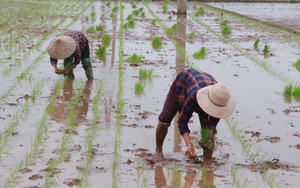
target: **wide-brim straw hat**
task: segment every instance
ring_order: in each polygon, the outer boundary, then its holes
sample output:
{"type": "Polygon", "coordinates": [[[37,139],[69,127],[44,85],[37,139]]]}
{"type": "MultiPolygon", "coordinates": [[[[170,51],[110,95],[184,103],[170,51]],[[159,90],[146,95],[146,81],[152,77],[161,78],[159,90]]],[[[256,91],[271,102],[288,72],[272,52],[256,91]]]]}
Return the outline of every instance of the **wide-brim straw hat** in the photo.
{"type": "Polygon", "coordinates": [[[197,101],[199,105],[207,114],[216,118],[225,118],[231,115],[233,112],[235,108],[236,104],[234,99],[232,98],[231,93],[227,86],[221,83],[215,83],[217,84],[207,86],[198,90],[197,93],[197,101]]]}
{"type": "Polygon", "coordinates": [[[70,56],[74,53],[76,49],[76,45],[75,41],[72,37],[68,36],[61,36],[57,37],[50,42],[47,48],[47,51],[50,56],[51,57],[55,59],[64,59],[70,56]]]}

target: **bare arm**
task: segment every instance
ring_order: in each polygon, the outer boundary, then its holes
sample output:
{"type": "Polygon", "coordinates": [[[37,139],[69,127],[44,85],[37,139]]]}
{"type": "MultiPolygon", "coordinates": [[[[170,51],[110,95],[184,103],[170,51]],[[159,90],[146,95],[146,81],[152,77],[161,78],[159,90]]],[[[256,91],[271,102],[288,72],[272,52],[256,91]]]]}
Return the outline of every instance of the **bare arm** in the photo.
{"type": "Polygon", "coordinates": [[[187,132],[181,136],[183,137],[183,138],[185,142],[186,146],[186,152],[185,150],[186,155],[190,158],[192,158],[196,157],[195,150],[195,149],[191,141],[189,134],[189,132],[187,132]]]}

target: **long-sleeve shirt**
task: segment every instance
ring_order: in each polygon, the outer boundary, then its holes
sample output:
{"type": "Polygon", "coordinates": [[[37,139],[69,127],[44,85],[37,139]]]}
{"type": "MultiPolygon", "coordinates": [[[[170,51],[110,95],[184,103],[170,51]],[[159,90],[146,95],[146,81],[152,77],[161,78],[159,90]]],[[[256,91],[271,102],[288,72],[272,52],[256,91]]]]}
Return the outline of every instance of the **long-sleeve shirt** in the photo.
{"type": "MultiPolygon", "coordinates": [[[[78,31],[68,30],[62,35],[67,36],[68,36],[72,37],[75,41],[76,45],[76,48],[73,54],[72,54],[74,58],[72,63],[74,66],[75,67],[80,63],[81,59],[81,53],[84,49],[87,43],[87,38],[82,32],[78,31]]],[[[56,64],[57,64],[57,59],[50,57],[50,59],[51,65],[56,64]]]]}
{"type": "Polygon", "coordinates": [[[187,132],[190,132],[188,125],[189,120],[192,116],[193,112],[196,112],[199,116],[201,127],[214,126],[215,128],[220,119],[210,116],[202,110],[198,104],[196,99],[196,95],[198,90],[207,86],[215,84],[217,81],[209,74],[202,71],[191,69],[187,69],[178,74],[174,82],[175,86],[175,92],[178,98],[178,103],[180,111],[179,112],[178,125],[181,136],[182,135],[187,132]]]}

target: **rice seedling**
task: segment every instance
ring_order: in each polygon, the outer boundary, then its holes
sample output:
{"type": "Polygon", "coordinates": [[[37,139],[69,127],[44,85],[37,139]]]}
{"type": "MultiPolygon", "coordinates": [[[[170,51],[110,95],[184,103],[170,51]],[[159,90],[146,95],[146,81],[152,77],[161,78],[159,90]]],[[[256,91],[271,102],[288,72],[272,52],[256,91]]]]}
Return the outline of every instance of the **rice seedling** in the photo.
{"type": "Polygon", "coordinates": [[[115,13],[111,12],[113,13],[110,13],[109,17],[111,18],[115,18],[116,17],[115,13]]]}
{"type": "Polygon", "coordinates": [[[138,10],[141,12],[143,12],[143,7],[140,7],[138,10]]]}
{"type": "MultiPolygon", "coordinates": [[[[123,89],[123,81],[124,73],[123,69],[121,69],[120,68],[119,74],[118,81],[117,102],[116,107],[117,111],[115,128],[114,141],[114,151],[112,165],[112,175],[113,179],[111,187],[115,188],[119,187],[120,173],[118,172],[118,168],[120,161],[121,156],[120,152],[121,146],[122,126],[121,119],[122,121],[122,114],[124,106],[125,103],[123,97],[122,99],[123,89]]],[[[122,68],[123,65],[123,57],[122,53],[123,49],[123,27],[120,27],[119,34],[119,63],[118,67],[122,68]]],[[[119,15],[120,13],[120,25],[124,27],[123,16],[123,10],[120,10],[119,15]]],[[[122,5],[122,1],[119,0],[120,7],[122,5]]]]}
{"type": "Polygon", "coordinates": [[[163,4],[162,8],[162,12],[165,13],[166,13],[168,9],[166,5],[167,4],[163,4]]]}
{"type": "Polygon", "coordinates": [[[162,44],[162,39],[158,38],[155,38],[153,39],[151,44],[154,49],[158,49],[161,48],[163,43],[162,44]]]}
{"type": "Polygon", "coordinates": [[[127,19],[132,19],[133,15],[132,17],[132,14],[129,14],[127,17],[127,19]]]}
{"type": "Polygon", "coordinates": [[[123,28],[126,30],[128,29],[128,23],[124,23],[122,27],[123,28]]]}
{"type": "Polygon", "coordinates": [[[293,65],[300,73],[300,59],[298,59],[293,65]]]}
{"type": "Polygon", "coordinates": [[[0,161],[1,163],[3,156],[2,158],[3,153],[5,155],[12,155],[9,151],[11,147],[9,144],[9,140],[13,134],[15,131],[16,133],[16,129],[19,124],[19,117],[21,120],[22,116],[22,110],[18,110],[9,118],[11,118],[9,122],[8,123],[5,128],[5,132],[1,135],[0,152],[0,161]]]}
{"type": "Polygon", "coordinates": [[[111,36],[107,34],[106,34],[102,36],[102,45],[107,47],[110,46],[111,40],[111,36]]]}
{"type": "Polygon", "coordinates": [[[226,20],[221,21],[220,24],[222,26],[227,26],[228,22],[228,20],[224,19],[226,20]]]}
{"type": "Polygon", "coordinates": [[[189,33],[187,37],[190,38],[197,38],[196,34],[194,33],[196,32],[193,32],[189,33]]]}
{"type": "Polygon", "coordinates": [[[101,25],[97,25],[96,28],[97,31],[103,31],[104,30],[104,26],[100,24],[101,25]]]}
{"type": "MultiPolygon", "coordinates": [[[[22,168],[26,167],[36,160],[37,156],[38,155],[43,152],[44,148],[43,147],[42,141],[43,137],[42,136],[47,132],[49,127],[48,124],[48,114],[47,109],[45,109],[41,119],[38,123],[37,126],[37,131],[38,129],[36,136],[31,142],[31,148],[30,152],[26,154],[24,158],[19,163],[15,168],[10,171],[10,174],[4,185],[4,187],[15,187],[22,182],[20,174],[22,168]]],[[[40,92],[42,88],[43,81],[34,86],[35,90],[33,93],[40,93],[40,92]]],[[[53,103],[53,98],[55,98],[56,99],[60,92],[56,92],[52,97],[49,104],[50,106],[50,103],[53,103]]]]}
{"type": "Polygon", "coordinates": [[[141,14],[141,18],[142,16],[143,18],[146,17],[145,13],[143,11],[141,14]]]}
{"type": "Polygon", "coordinates": [[[193,55],[193,58],[198,59],[205,59],[206,55],[207,55],[207,51],[205,47],[201,47],[201,48],[197,53],[196,51],[193,55]]]}
{"type": "Polygon", "coordinates": [[[269,45],[265,45],[263,51],[264,54],[266,54],[270,52],[270,46],[269,45]]]}
{"type": "Polygon", "coordinates": [[[132,4],[131,6],[133,9],[137,8],[136,4],[132,4]]]}
{"type": "Polygon", "coordinates": [[[151,25],[154,26],[156,25],[156,19],[152,19],[150,22],[151,25]]]}
{"type": "Polygon", "coordinates": [[[138,187],[145,187],[145,188],[149,187],[150,183],[149,181],[150,179],[150,173],[148,173],[149,170],[146,165],[142,164],[142,166],[139,160],[137,162],[137,179],[138,187]]]}
{"type": "Polygon", "coordinates": [[[91,12],[91,17],[94,18],[96,17],[96,13],[95,12],[91,12]]]}
{"type": "Polygon", "coordinates": [[[174,24],[170,27],[175,30],[179,28],[179,26],[176,22],[176,24],[174,24]]]}
{"type": "Polygon", "coordinates": [[[168,16],[168,19],[171,20],[172,18],[172,16],[168,16]]]}
{"type": "Polygon", "coordinates": [[[204,128],[202,129],[201,130],[201,142],[204,143],[208,141],[211,137],[212,135],[212,131],[209,129],[204,128]]]}
{"type": "Polygon", "coordinates": [[[99,47],[95,53],[95,54],[98,58],[100,61],[106,62],[106,54],[107,56],[106,50],[106,46],[102,46],[100,47],[99,47]]]}
{"type": "Polygon", "coordinates": [[[130,28],[134,28],[135,26],[135,20],[129,20],[127,23],[127,27],[130,28]]]}
{"type": "Polygon", "coordinates": [[[178,24],[173,24],[171,27],[166,29],[166,33],[169,35],[173,35],[177,30],[179,26],[178,24]]]}
{"type": "MultiPolygon", "coordinates": [[[[253,142],[248,140],[244,134],[244,131],[238,129],[238,122],[235,122],[233,119],[227,118],[225,119],[231,131],[233,136],[242,146],[243,151],[246,153],[250,161],[254,164],[263,164],[263,161],[270,161],[270,156],[269,158],[266,152],[266,151],[259,146],[258,146],[253,142]]],[[[276,186],[274,185],[278,185],[282,183],[283,182],[277,179],[276,178],[276,174],[272,173],[268,174],[265,170],[265,172],[261,171],[265,168],[264,165],[258,165],[259,168],[262,173],[260,173],[263,179],[267,182],[270,187],[279,187],[281,186],[276,186]],[[268,181],[271,180],[272,178],[272,181],[268,181]]]]}
{"type": "MultiPolygon", "coordinates": [[[[144,6],[146,7],[149,12],[153,17],[159,24],[164,30],[168,36],[169,37],[176,48],[181,56],[184,57],[186,64],[190,67],[194,67],[193,64],[190,63],[188,58],[185,53],[185,49],[175,40],[172,38],[172,34],[175,33],[163,23],[160,19],[153,11],[145,1],[143,1],[144,6]]],[[[176,6],[174,3],[174,7],[176,6]]]]}
{"type": "Polygon", "coordinates": [[[141,68],[140,70],[139,68],[139,78],[145,79],[146,78],[151,78],[153,74],[153,69],[145,69],[141,68]]]}
{"type": "Polygon", "coordinates": [[[205,15],[204,14],[204,10],[201,6],[200,11],[199,9],[196,13],[195,11],[195,16],[197,17],[205,15]]]}
{"type": "Polygon", "coordinates": [[[89,26],[86,30],[86,32],[91,34],[95,33],[95,29],[92,25],[90,28],[89,26]]]}
{"type": "Polygon", "coordinates": [[[85,17],[86,22],[87,21],[89,20],[89,16],[87,14],[85,17]]]}
{"type": "Polygon", "coordinates": [[[300,96],[300,87],[296,87],[298,86],[294,87],[294,88],[291,94],[294,96],[300,96]]]}
{"type": "Polygon", "coordinates": [[[91,124],[91,128],[86,130],[86,136],[85,149],[86,147],[85,155],[85,159],[82,168],[86,170],[83,170],[79,171],[79,175],[78,179],[80,183],[79,187],[89,187],[88,176],[91,171],[93,163],[92,163],[95,157],[93,153],[93,144],[94,140],[96,137],[97,130],[99,129],[97,123],[101,115],[100,108],[101,105],[100,100],[102,96],[102,91],[103,87],[101,82],[97,82],[96,85],[96,95],[93,100],[92,110],[93,114],[93,119],[91,124]]]}
{"type": "Polygon", "coordinates": [[[260,39],[256,39],[256,40],[253,45],[254,48],[257,49],[258,49],[258,44],[259,46],[260,39]]]}
{"type": "Polygon", "coordinates": [[[110,7],[111,3],[112,2],[107,2],[106,5],[108,7],[110,7]]]}
{"type": "Polygon", "coordinates": [[[291,84],[287,85],[284,89],[283,95],[291,95],[293,90],[293,86],[294,85],[291,84]]]}
{"type": "Polygon", "coordinates": [[[241,178],[239,176],[240,173],[238,173],[239,168],[236,166],[232,166],[230,170],[233,183],[235,186],[236,187],[245,188],[249,187],[250,183],[251,183],[248,179],[248,177],[244,177],[242,181],[241,178]]]}
{"type": "Polygon", "coordinates": [[[140,11],[138,10],[133,10],[132,13],[133,16],[139,16],[140,11]]]}
{"type": "Polygon", "coordinates": [[[134,53],[134,54],[126,59],[126,61],[136,63],[138,63],[142,61],[142,57],[140,54],[140,56],[134,53]]]}
{"type": "Polygon", "coordinates": [[[226,26],[222,28],[222,34],[226,35],[231,34],[232,30],[232,28],[230,26],[226,26]]]}
{"type": "Polygon", "coordinates": [[[146,85],[140,82],[136,82],[138,83],[135,83],[134,87],[135,89],[135,93],[136,95],[140,95],[143,94],[145,86],[146,85]]]}
{"type": "Polygon", "coordinates": [[[118,6],[115,6],[112,10],[113,13],[116,13],[118,10],[119,9],[118,6]]]}

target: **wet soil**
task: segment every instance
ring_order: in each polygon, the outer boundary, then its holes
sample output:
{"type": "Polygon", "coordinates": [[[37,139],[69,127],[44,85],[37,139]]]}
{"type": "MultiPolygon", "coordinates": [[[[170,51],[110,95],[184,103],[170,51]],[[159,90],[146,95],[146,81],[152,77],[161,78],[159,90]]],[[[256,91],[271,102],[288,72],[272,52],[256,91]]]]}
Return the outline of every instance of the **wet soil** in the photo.
{"type": "MultiPolygon", "coordinates": [[[[7,29],[1,29],[1,57],[0,136],[0,152],[1,156],[0,187],[41,187],[49,185],[57,187],[244,187],[298,187],[300,136],[299,118],[300,106],[296,97],[287,97],[282,95],[285,86],[291,83],[295,85],[299,83],[299,72],[291,65],[300,58],[300,42],[298,34],[280,27],[292,29],[298,32],[298,24],[290,24],[296,19],[300,18],[299,4],[275,4],[211,3],[205,4],[188,2],[188,15],[174,14],[176,7],[173,2],[168,4],[168,13],[162,13],[163,1],[155,1],[145,4],[137,2],[137,8],[133,8],[129,2],[122,2],[124,23],[120,20],[120,11],[111,17],[112,8],[120,4],[112,1],[109,7],[106,1],[84,2],[81,9],[74,10],[69,3],[69,10],[73,10],[73,14],[61,16],[67,19],[52,31],[50,26],[59,21],[48,22],[47,27],[32,33],[35,39],[25,44],[25,40],[32,35],[23,36],[11,47],[5,33],[7,29]],[[200,127],[198,118],[195,113],[189,123],[192,140],[196,148],[197,160],[191,160],[184,155],[185,145],[178,131],[175,117],[169,129],[164,145],[164,160],[159,162],[154,158],[155,140],[155,129],[157,125],[157,119],[172,81],[181,70],[192,67],[211,73],[219,81],[228,85],[237,103],[236,109],[230,118],[220,121],[212,160],[203,161],[203,151],[198,143],[200,139],[200,127]],[[56,75],[50,65],[48,56],[45,52],[48,42],[66,29],[72,29],[84,31],[89,38],[95,81],[86,81],[83,68],[79,65],[74,71],[75,80],[67,83],[61,75],[56,75]],[[100,61],[94,53],[102,44],[100,37],[105,34],[112,35],[112,43],[108,48],[106,61],[100,61]],[[120,31],[132,11],[142,7],[146,17],[138,16],[134,17],[136,24],[135,28],[120,31]],[[149,23],[156,16],[167,28],[176,23],[182,28],[171,38],[157,21],[155,27],[149,23]],[[221,32],[222,26],[215,20],[228,19],[233,32],[228,36],[223,36],[221,32]],[[199,50],[204,45],[208,51],[207,57],[201,61],[192,58],[193,53],[199,50]],[[139,68],[153,69],[153,76],[149,79],[139,79],[139,68]],[[154,37],[163,39],[163,47],[157,51],[151,47],[151,42],[154,37]],[[126,62],[126,58],[134,54],[142,55],[143,59],[141,63],[126,62]],[[103,24],[105,29],[91,34],[86,32],[86,28],[103,24]],[[143,94],[137,95],[134,88],[137,81],[145,84],[143,94]],[[222,6],[225,10],[232,11],[252,18],[241,18],[229,12],[221,15],[222,6]],[[270,55],[266,57],[262,51],[265,44],[271,45],[270,55]],[[206,13],[200,17],[194,16],[202,5],[206,13]],[[258,37],[261,41],[258,49],[253,49],[253,44],[258,37]],[[179,44],[183,47],[186,59],[182,58],[182,52],[175,46],[179,44]],[[258,22],[260,20],[280,25],[275,27],[258,22]],[[123,109],[119,109],[119,96],[124,100],[123,109]],[[186,38],[190,32],[196,33],[197,38],[186,38]],[[37,49],[33,48],[43,38],[41,44],[37,49]],[[280,16],[275,16],[280,6],[280,16]],[[17,50],[22,43],[27,46],[17,50]],[[90,17],[92,12],[96,13],[95,18],[90,17]]],[[[16,31],[11,36],[22,35],[16,31]]],[[[16,23],[26,21],[26,17],[16,23]]]]}

